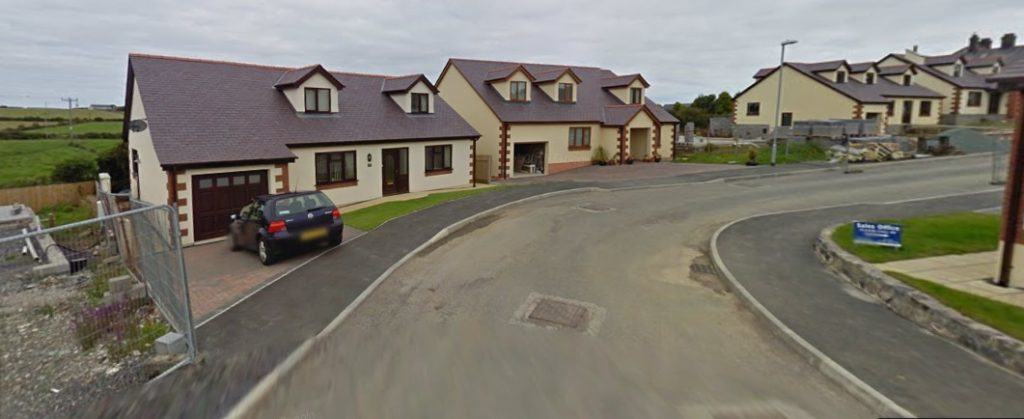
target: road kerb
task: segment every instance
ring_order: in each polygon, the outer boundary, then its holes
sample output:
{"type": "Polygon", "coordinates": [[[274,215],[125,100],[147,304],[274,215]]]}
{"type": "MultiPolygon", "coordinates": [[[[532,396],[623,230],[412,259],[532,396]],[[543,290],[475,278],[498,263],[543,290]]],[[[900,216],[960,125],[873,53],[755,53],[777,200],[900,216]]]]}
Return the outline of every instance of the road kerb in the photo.
{"type": "MultiPolygon", "coordinates": [[[[712,237],[710,246],[714,264],[727,280],[731,288],[750,309],[773,327],[772,331],[801,355],[813,366],[855,397],[868,405],[883,416],[914,417],[912,413],[864,382],[800,336],[781,321],[754,297],[732,274],[721,259],[717,245],[720,234],[735,224],[758,217],[777,214],[779,213],[750,216],[735,220],[719,228],[712,237]]],[[[808,210],[797,210],[785,212],[799,212],[808,210]]]]}

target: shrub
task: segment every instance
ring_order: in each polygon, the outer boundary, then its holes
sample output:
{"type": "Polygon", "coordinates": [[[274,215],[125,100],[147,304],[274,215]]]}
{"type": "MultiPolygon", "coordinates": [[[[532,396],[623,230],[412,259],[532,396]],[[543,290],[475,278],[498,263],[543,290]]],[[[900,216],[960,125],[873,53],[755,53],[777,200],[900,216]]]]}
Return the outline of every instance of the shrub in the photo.
{"type": "Polygon", "coordinates": [[[748,151],[747,159],[748,157],[748,162],[753,163],[757,161],[757,153],[756,149],[752,148],[751,147],[748,151]]]}
{"type": "Polygon", "coordinates": [[[129,154],[126,142],[121,142],[117,147],[101,153],[97,160],[99,171],[108,173],[111,178],[111,187],[112,191],[120,191],[129,188],[129,154]]]}
{"type": "Polygon", "coordinates": [[[598,146],[595,151],[592,160],[595,162],[602,162],[606,160],[605,151],[604,153],[603,147],[599,146],[598,146]]]}
{"type": "Polygon", "coordinates": [[[64,160],[58,163],[53,170],[51,176],[55,181],[68,183],[85,181],[95,179],[98,173],[98,166],[95,158],[84,156],[64,160]]]}

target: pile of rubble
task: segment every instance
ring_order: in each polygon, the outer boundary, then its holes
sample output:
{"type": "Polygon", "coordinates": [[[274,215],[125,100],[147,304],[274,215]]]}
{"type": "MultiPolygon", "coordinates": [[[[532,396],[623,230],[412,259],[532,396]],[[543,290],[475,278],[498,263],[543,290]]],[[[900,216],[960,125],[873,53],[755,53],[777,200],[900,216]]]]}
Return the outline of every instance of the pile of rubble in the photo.
{"type": "Polygon", "coordinates": [[[901,143],[892,139],[886,139],[882,140],[870,140],[850,141],[849,145],[834,145],[828,149],[829,158],[833,161],[866,162],[876,162],[908,159],[915,157],[915,153],[903,150],[913,150],[915,146],[901,143]]]}

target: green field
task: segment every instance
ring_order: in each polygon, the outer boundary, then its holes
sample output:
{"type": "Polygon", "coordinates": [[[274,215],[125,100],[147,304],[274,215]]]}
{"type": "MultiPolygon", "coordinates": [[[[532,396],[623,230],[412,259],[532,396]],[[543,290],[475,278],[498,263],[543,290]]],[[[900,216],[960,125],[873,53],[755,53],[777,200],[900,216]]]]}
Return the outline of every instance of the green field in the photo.
{"type": "Polygon", "coordinates": [[[879,220],[902,225],[903,248],[897,249],[877,246],[853,244],[853,236],[852,223],[842,225],[833,232],[832,239],[842,248],[867,262],[878,263],[943,255],[972,253],[997,250],[1000,219],[998,215],[968,212],[895,220],[879,220]]]}
{"type": "Polygon", "coordinates": [[[424,209],[446,202],[482,193],[503,189],[505,187],[499,186],[497,187],[485,187],[448,192],[435,193],[419,198],[408,200],[387,202],[353,211],[343,215],[344,224],[365,231],[372,230],[387,221],[416,211],[424,209]]]}
{"type": "Polygon", "coordinates": [[[887,274],[935,298],[945,305],[973,319],[1003,332],[1018,339],[1024,340],[1024,309],[1012,305],[967,293],[934,283],[897,272],[886,271],[887,274]]]}
{"type": "MultiPolygon", "coordinates": [[[[49,119],[50,118],[68,118],[68,110],[59,108],[0,108],[0,118],[21,118],[36,117],[49,119]]],[[[119,111],[108,111],[85,109],[73,109],[71,113],[72,118],[96,119],[97,117],[105,119],[115,119],[120,120],[124,114],[119,111]]]]}
{"type": "MultiPolygon", "coordinates": [[[[727,147],[717,146],[691,153],[687,153],[676,158],[675,162],[686,163],[735,164],[742,165],[748,161],[750,149],[756,152],[756,161],[761,165],[770,164],[770,157],[771,151],[770,147],[727,147]]],[[[780,144],[777,150],[776,164],[796,163],[808,161],[826,161],[827,157],[826,151],[812,144],[790,144],[788,155],[785,151],[785,146],[780,144]]]]}
{"type": "Polygon", "coordinates": [[[111,139],[83,139],[72,142],[68,140],[8,140],[0,141],[0,188],[5,188],[48,183],[51,172],[58,162],[71,158],[83,155],[96,157],[101,152],[117,147],[121,140],[111,139]]]}
{"type": "MultiPolygon", "coordinates": [[[[75,134],[96,133],[106,133],[121,134],[123,125],[121,121],[104,121],[100,122],[87,122],[75,124],[73,126],[75,134]]],[[[31,133],[41,133],[51,135],[66,137],[68,136],[68,128],[66,124],[59,124],[50,126],[24,130],[24,132],[31,133]]]]}
{"type": "Polygon", "coordinates": [[[0,131],[12,129],[32,129],[36,125],[39,127],[43,127],[53,125],[58,122],[36,121],[28,121],[6,120],[0,120],[0,131]]]}

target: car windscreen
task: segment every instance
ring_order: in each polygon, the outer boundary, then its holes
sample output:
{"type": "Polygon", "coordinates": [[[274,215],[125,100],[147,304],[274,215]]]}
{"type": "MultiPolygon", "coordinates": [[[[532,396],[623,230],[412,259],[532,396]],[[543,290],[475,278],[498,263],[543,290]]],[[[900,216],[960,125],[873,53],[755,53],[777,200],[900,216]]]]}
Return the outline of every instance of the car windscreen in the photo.
{"type": "Polygon", "coordinates": [[[328,207],[333,207],[333,204],[327,197],[320,193],[315,193],[282,198],[275,200],[273,213],[275,217],[282,217],[297,214],[304,214],[308,211],[320,209],[328,207]]]}

